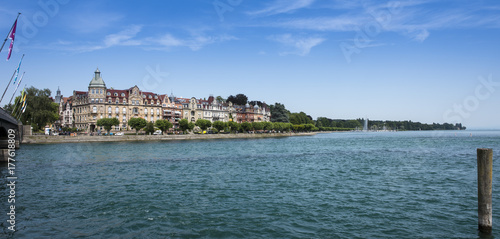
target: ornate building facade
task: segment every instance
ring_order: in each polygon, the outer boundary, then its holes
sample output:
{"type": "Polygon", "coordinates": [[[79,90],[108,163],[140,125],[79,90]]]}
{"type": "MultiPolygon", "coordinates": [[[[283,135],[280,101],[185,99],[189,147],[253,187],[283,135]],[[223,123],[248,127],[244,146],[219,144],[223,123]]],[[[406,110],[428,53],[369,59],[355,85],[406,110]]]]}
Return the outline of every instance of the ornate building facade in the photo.
{"type": "Polygon", "coordinates": [[[126,90],[107,89],[98,69],[94,72],[94,76],[89,84],[88,91],[73,91],[73,107],[75,127],[79,129],[91,132],[94,132],[101,127],[96,125],[98,119],[115,117],[120,121],[120,125],[113,128],[116,130],[128,130],[128,121],[132,118],[136,118],[140,117],[152,122],[163,118],[162,113],[162,104],[167,95],[160,95],[150,92],[143,92],[136,86],[126,90]]]}
{"type": "Polygon", "coordinates": [[[249,105],[242,106],[234,105],[230,102],[218,102],[212,95],[208,99],[184,98],[177,98],[172,95],[169,97],[165,94],[160,95],[152,92],[146,92],[142,91],[136,86],[123,90],[119,90],[107,87],[101,76],[101,73],[98,68],[88,86],[88,91],[74,91],[72,97],[61,99],[60,114],[63,115],[62,121],[66,127],[75,127],[80,130],[90,132],[95,132],[103,129],[97,125],[97,120],[104,118],[116,118],[120,121],[120,125],[113,128],[114,131],[129,130],[128,121],[132,118],[143,118],[150,122],[154,122],[160,119],[164,119],[169,121],[174,125],[174,129],[178,127],[180,119],[186,119],[190,122],[195,122],[199,119],[206,119],[212,122],[219,121],[227,122],[234,121],[239,123],[246,122],[255,122],[270,121],[270,111],[265,103],[262,107],[249,105]]]}

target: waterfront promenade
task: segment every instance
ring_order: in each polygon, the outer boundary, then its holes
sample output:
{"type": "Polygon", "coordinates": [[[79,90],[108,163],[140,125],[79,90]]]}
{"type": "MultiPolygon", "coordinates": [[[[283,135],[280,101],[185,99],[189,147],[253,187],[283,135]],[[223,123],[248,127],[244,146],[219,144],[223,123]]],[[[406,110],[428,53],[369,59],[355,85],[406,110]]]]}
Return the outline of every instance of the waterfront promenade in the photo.
{"type": "Polygon", "coordinates": [[[172,135],[144,135],[102,136],[89,136],[85,135],[71,136],[54,136],[42,135],[24,136],[22,143],[25,144],[33,144],[56,143],[70,143],[93,142],[110,142],[133,141],[158,141],[181,140],[194,140],[217,139],[234,139],[257,138],[283,137],[298,136],[307,136],[316,135],[315,131],[310,133],[274,133],[252,134],[245,133],[233,134],[194,134],[172,135]]]}

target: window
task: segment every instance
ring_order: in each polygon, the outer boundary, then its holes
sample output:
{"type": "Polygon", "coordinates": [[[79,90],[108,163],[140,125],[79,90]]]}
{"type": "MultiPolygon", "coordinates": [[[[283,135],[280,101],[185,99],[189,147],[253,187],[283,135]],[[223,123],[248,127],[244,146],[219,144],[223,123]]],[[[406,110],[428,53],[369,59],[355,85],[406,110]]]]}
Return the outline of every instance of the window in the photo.
{"type": "Polygon", "coordinates": [[[112,115],[110,114],[109,113],[108,118],[112,118],[112,115]]]}
{"type": "Polygon", "coordinates": [[[103,99],[101,98],[99,102],[102,103],[103,103],[103,99]]]}
{"type": "Polygon", "coordinates": [[[109,92],[107,92],[107,96],[111,96],[111,93],[109,92]]]}
{"type": "Polygon", "coordinates": [[[93,113],[97,113],[97,107],[95,106],[93,106],[93,113]]]}
{"type": "Polygon", "coordinates": [[[158,96],[156,94],[154,98],[157,99],[158,99],[158,96]]]}
{"type": "Polygon", "coordinates": [[[94,103],[94,99],[91,99],[91,103],[94,103]]]}
{"type": "Polygon", "coordinates": [[[111,107],[108,107],[108,113],[111,113],[112,110],[111,107]]]}
{"type": "Polygon", "coordinates": [[[95,90],[93,88],[92,90],[92,94],[95,94],[95,90]]]}
{"type": "Polygon", "coordinates": [[[115,92],[114,95],[115,97],[118,96],[118,93],[115,92]]]}
{"type": "Polygon", "coordinates": [[[150,99],[152,99],[152,96],[150,95],[147,97],[150,99]]]}
{"type": "Polygon", "coordinates": [[[123,104],[126,104],[127,100],[125,99],[123,99],[123,104]]]}
{"type": "Polygon", "coordinates": [[[117,106],[115,109],[115,113],[118,114],[119,114],[119,108],[117,106]]]}
{"type": "Polygon", "coordinates": [[[152,107],[150,111],[151,113],[152,116],[154,113],[154,109],[152,107]]]}
{"type": "Polygon", "coordinates": [[[144,109],[144,113],[146,116],[148,112],[147,109],[148,108],[144,109]]]}
{"type": "Polygon", "coordinates": [[[157,115],[161,114],[160,113],[160,110],[158,108],[157,110],[157,115]]]}
{"type": "Polygon", "coordinates": [[[125,94],[123,93],[121,93],[121,97],[125,97],[125,94]]]}
{"type": "Polygon", "coordinates": [[[94,114],[93,119],[94,120],[96,120],[96,116],[94,114]]]}
{"type": "Polygon", "coordinates": [[[138,114],[139,112],[138,113],[138,109],[136,106],[134,109],[133,107],[133,112],[134,114],[138,114]]]}
{"type": "Polygon", "coordinates": [[[103,89],[100,89],[100,94],[104,93],[103,92],[103,89]]]}
{"type": "Polygon", "coordinates": [[[109,104],[111,104],[111,98],[109,98],[108,101],[109,104]]]}
{"type": "Polygon", "coordinates": [[[124,115],[126,115],[126,108],[124,107],[122,112],[123,112],[124,115]]]}

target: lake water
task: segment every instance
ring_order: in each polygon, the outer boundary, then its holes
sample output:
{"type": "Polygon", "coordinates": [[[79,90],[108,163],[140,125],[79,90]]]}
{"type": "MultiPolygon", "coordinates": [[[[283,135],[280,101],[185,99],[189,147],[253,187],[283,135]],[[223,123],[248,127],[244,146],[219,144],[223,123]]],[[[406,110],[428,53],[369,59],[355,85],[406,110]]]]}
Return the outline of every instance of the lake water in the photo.
{"type": "MultiPolygon", "coordinates": [[[[478,238],[477,223],[477,193],[476,148],[486,147],[494,149],[493,198],[493,236],[500,237],[500,191],[498,187],[500,179],[500,131],[448,131],[444,132],[402,132],[334,133],[300,137],[165,142],[91,143],[40,145],[23,145],[17,152],[16,172],[18,177],[16,185],[16,229],[14,238],[280,238],[478,238]]],[[[7,231],[7,168],[3,166],[0,170],[2,236],[8,236],[7,231]]]]}

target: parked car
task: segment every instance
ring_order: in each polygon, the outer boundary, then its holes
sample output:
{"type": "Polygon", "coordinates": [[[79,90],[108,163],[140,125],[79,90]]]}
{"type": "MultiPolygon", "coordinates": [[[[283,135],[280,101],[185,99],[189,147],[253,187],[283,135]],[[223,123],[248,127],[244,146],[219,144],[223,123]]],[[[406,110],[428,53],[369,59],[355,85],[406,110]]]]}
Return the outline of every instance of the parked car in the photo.
{"type": "Polygon", "coordinates": [[[152,134],[155,135],[161,135],[162,133],[162,131],[161,130],[157,130],[152,134]]]}
{"type": "Polygon", "coordinates": [[[124,135],[123,132],[119,132],[115,133],[115,135],[120,136],[124,135]]]}

